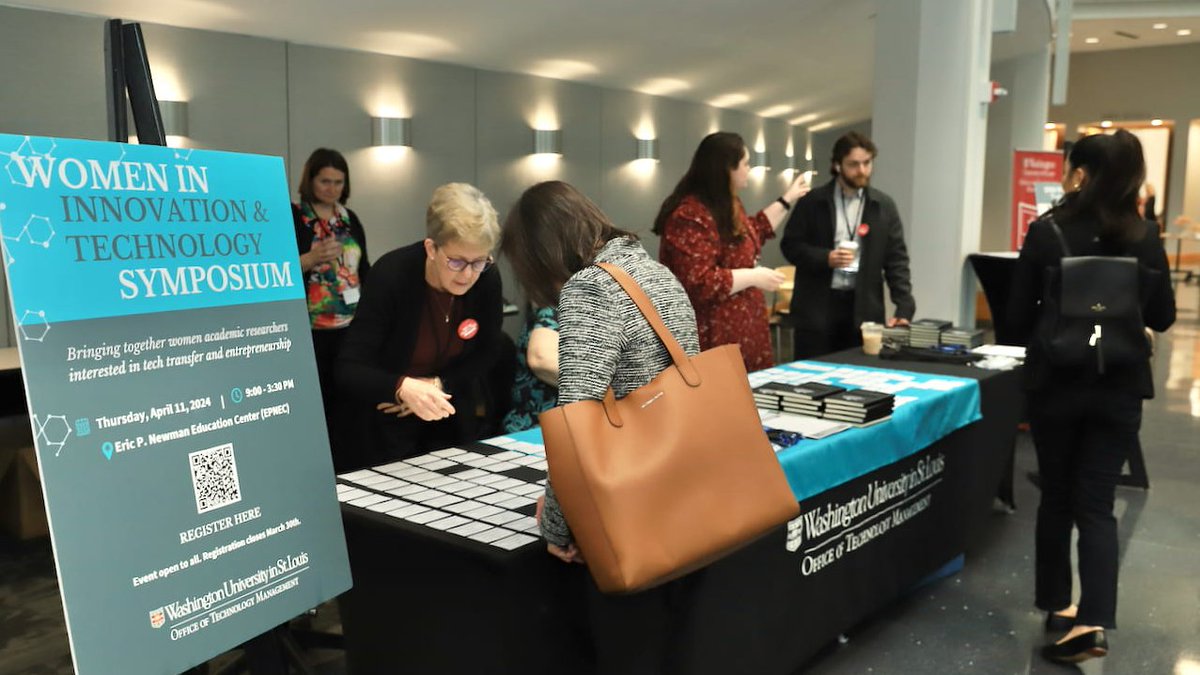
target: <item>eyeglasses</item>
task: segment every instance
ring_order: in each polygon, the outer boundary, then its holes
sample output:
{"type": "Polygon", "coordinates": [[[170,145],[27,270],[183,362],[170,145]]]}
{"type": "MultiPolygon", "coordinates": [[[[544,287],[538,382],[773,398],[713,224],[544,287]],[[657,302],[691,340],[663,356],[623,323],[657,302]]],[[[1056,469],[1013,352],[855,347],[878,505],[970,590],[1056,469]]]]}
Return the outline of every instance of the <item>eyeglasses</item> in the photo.
{"type": "Polygon", "coordinates": [[[456,273],[462,272],[469,266],[472,271],[476,273],[482,273],[491,267],[494,263],[494,259],[490,256],[483,259],[469,261],[461,258],[446,256],[446,264],[449,269],[456,273]]]}

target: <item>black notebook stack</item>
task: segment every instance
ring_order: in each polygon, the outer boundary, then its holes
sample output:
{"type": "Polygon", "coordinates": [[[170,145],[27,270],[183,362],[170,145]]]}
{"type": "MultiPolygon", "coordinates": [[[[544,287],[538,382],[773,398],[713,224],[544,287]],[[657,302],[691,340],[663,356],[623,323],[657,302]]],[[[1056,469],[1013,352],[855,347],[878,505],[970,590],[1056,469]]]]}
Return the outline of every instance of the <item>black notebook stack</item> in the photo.
{"type": "Polygon", "coordinates": [[[823,409],[823,400],[831,395],[846,391],[843,387],[817,382],[810,382],[793,385],[787,385],[781,393],[782,405],[781,409],[786,412],[814,417],[820,417],[823,409]]]}
{"type": "Polygon", "coordinates": [[[969,350],[979,346],[983,344],[984,332],[982,329],[976,329],[960,328],[956,327],[945,331],[941,335],[941,343],[944,345],[956,345],[961,346],[969,350]]]}
{"type": "Polygon", "coordinates": [[[824,418],[859,424],[866,424],[890,416],[894,406],[894,395],[862,389],[857,389],[831,395],[824,399],[824,418]]]}
{"type": "Polygon", "coordinates": [[[786,385],[774,382],[769,382],[752,389],[752,394],[756,403],[756,407],[767,410],[778,411],[782,409],[782,397],[780,389],[786,385]]]}
{"type": "Polygon", "coordinates": [[[753,389],[753,394],[758,408],[774,410],[815,417],[820,417],[823,409],[822,400],[830,395],[847,391],[843,387],[817,382],[810,382],[798,384],[787,384],[776,382],[769,382],[753,389]]]}
{"type": "Polygon", "coordinates": [[[891,327],[884,327],[883,332],[883,338],[884,342],[897,346],[908,346],[910,343],[910,328],[907,326],[898,326],[891,327]]]}
{"type": "Polygon", "coordinates": [[[910,329],[910,345],[917,348],[936,346],[940,345],[942,331],[952,327],[952,322],[938,319],[922,319],[912,322],[910,329]]]}

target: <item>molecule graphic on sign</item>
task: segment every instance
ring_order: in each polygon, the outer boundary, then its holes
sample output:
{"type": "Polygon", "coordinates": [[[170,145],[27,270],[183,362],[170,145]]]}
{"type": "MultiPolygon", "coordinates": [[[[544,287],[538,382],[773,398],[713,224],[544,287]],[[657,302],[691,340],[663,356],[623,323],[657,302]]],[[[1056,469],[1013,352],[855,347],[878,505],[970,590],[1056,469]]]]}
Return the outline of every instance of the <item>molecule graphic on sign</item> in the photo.
{"type": "MultiPolygon", "coordinates": [[[[0,247],[3,251],[4,259],[4,264],[6,268],[15,260],[7,250],[7,246],[3,246],[2,241],[2,236],[0,236],[0,247]]],[[[6,208],[6,204],[0,202],[0,215],[6,208]]],[[[0,233],[3,233],[3,218],[0,217],[0,233]]]]}
{"type": "Polygon", "coordinates": [[[26,241],[31,244],[40,246],[49,249],[50,243],[56,233],[48,217],[36,215],[31,215],[23,227],[15,236],[3,235],[5,240],[17,242],[26,241]]]}
{"type": "Polygon", "coordinates": [[[23,338],[28,341],[42,342],[50,329],[50,324],[46,321],[45,312],[41,311],[26,310],[19,319],[17,327],[23,338]]]}
{"type": "Polygon", "coordinates": [[[35,429],[35,438],[43,442],[45,446],[54,449],[55,457],[59,456],[71,433],[71,430],[65,415],[48,415],[44,418],[34,413],[33,418],[35,429]]]}
{"type": "Polygon", "coordinates": [[[32,167],[40,164],[42,160],[52,159],[52,154],[56,147],[56,142],[51,139],[42,138],[36,140],[27,136],[14,152],[8,153],[8,161],[4,167],[12,184],[27,187],[32,187],[36,174],[32,167]]]}

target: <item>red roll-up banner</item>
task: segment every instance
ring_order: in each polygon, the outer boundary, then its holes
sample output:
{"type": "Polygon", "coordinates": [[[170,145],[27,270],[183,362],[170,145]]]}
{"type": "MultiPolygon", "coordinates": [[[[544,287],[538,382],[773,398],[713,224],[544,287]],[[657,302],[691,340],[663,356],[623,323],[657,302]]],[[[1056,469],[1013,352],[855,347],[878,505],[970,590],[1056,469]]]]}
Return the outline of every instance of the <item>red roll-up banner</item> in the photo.
{"type": "Polygon", "coordinates": [[[1029,225],[1052,204],[1043,202],[1048,191],[1042,190],[1043,199],[1038,198],[1037,184],[1061,185],[1063,173],[1063,157],[1060,151],[1041,151],[1015,150],[1013,164],[1011,235],[1010,241],[1013,251],[1020,250],[1029,225]]]}

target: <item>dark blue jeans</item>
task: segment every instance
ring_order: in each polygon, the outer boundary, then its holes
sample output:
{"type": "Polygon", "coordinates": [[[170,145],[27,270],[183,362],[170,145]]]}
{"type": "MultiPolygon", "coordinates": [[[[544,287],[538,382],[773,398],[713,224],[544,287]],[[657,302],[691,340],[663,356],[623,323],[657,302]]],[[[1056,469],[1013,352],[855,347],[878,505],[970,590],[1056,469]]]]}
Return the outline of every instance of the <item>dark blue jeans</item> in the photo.
{"type": "Polygon", "coordinates": [[[1036,449],[1041,480],[1041,499],[1037,516],[1036,539],[1036,606],[1047,611],[1061,610],[1072,603],[1072,579],[1070,545],[1073,527],[1079,529],[1078,562],[1081,586],[1076,623],[1115,628],[1118,569],[1118,544],[1116,520],[1113,514],[1115,491],[1122,465],[1136,445],[1141,421],[1142,399],[1135,393],[1099,387],[1062,386],[1031,392],[1029,399],[1031,430],[1036,449]]]}

